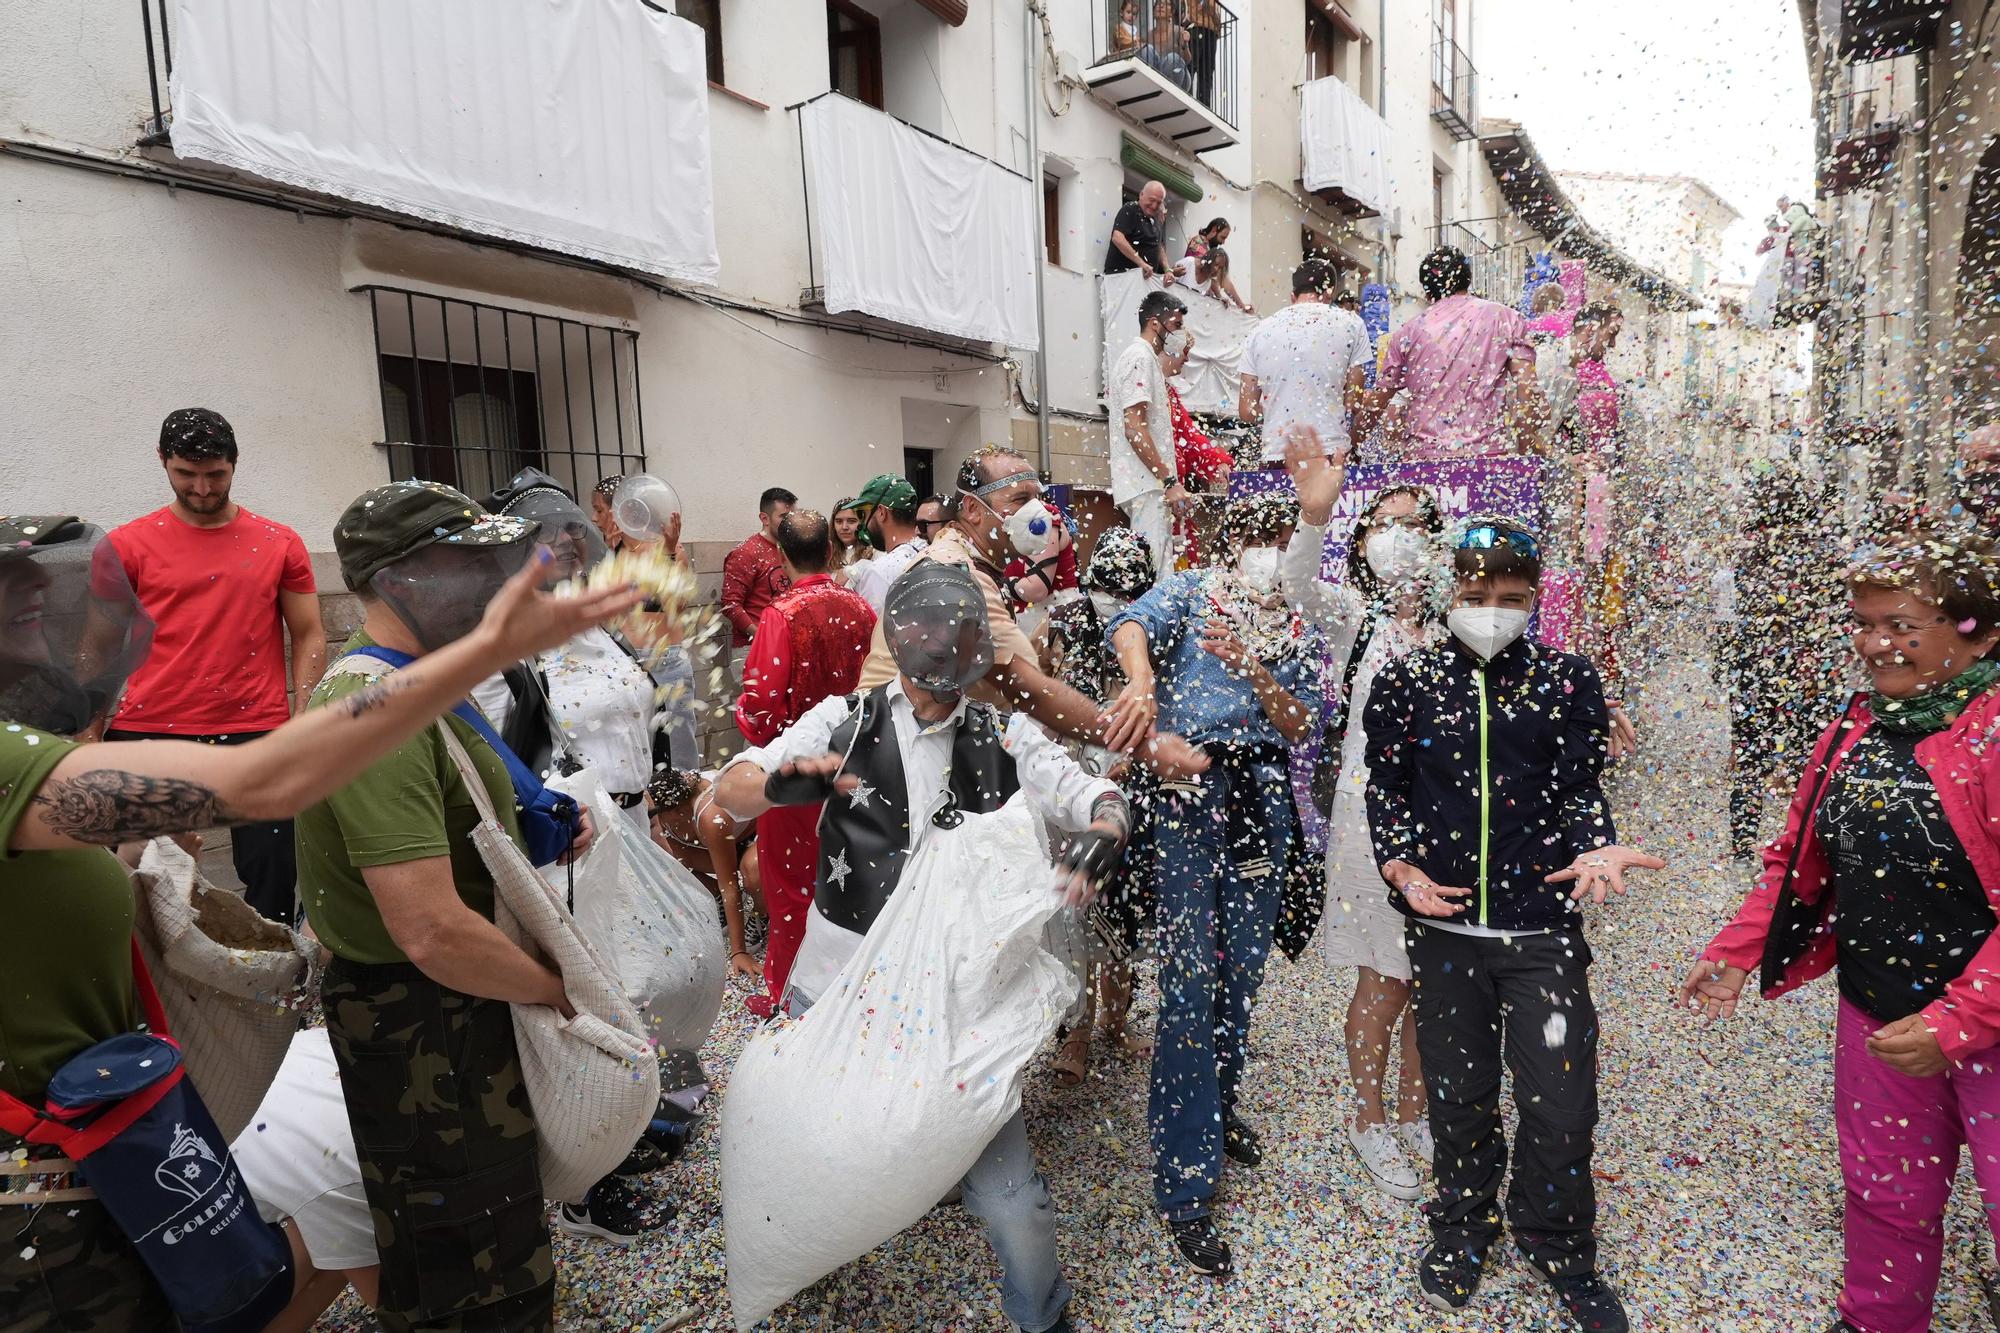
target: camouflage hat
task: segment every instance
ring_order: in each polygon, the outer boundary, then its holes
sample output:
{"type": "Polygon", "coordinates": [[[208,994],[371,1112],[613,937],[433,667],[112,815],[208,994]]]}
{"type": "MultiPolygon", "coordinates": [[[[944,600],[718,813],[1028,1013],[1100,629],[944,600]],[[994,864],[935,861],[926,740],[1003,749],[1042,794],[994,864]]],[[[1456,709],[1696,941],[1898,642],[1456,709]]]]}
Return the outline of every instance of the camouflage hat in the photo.
{"type": "Polygon", "coordinates": [[[334,542],[344,582],[353,592],[365,588],[376,573],[435,543],[469,547],[491,547],[515,544],[535,536],[539,524],[529,519],[490,515],[460,491],[438,483],[414,480],[397,482],[367,491],[350,504],[335,525],[334,542]]]}
{"type": "Polygon", "coordinates": [[[64,515],[44,515],[40,516],[0,516],[0,559],[27,555],[33,549],[88,537],[99,532],[74,516],[64,515]]]}
{"type": "Polygon", "coordinates": [[[914,487],[905,479],[894,474],[885,473],[869,478],[851,503],[856,507],[885,506],[891,510],[914,510],[920,503],[914,487]]]}

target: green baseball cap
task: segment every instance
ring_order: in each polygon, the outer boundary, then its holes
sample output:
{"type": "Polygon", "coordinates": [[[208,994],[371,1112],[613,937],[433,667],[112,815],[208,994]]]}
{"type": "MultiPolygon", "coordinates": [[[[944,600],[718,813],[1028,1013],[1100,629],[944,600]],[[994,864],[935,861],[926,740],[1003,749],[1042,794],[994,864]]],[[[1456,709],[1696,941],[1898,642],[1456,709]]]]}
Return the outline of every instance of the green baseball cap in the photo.
{"type": "Polygon", "coordinates": [[[870,478],[853,500],[855,507],[885,506],[892,510],[908,510],[917,508],[918,497],[914,488],[905,478],[887,473],[870,478]]]}
{"type": "Polygon", "coordinates": [[[367,491],[350,504],[336,523],[334,542],[344,582],[352,592],[364,589],[377,572],[432,544],[445,543],[466,547],[504,546],[528,540],[539,531],[533,520],[489,514],[460,491],[440,483],[413,480],[393,483],[367,491]]]}

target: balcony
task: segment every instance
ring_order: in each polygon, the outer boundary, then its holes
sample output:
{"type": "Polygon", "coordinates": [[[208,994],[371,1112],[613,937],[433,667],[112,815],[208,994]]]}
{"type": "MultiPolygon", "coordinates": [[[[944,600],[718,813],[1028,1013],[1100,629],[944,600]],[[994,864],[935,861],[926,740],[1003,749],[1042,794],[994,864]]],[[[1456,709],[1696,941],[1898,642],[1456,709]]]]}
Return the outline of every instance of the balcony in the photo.
{"type": "Polygon", "coordinates": [[[809,283],[800,303],[834,314],[850,313],[904,329],[925,331],[977,345],[997,344],[1031,350],[1038,346],[1033,277],[1043,255],[1035,220],[1035,186],[1026,178],[971,151],[841,94],[830,92],[787,109],[796,115],[803,164],[809,283]]]}
{"type": "Polygon", "coordinates": [[[1464,142],[1477,137],[1477,73],[1465,51],[1441,26],[1434,25],[1432,61],[1432,118],[1445,127],[1455,141],[1464,142]]]}
{"type": "Polygon", "coordinates": [[[1530,246],[1522,242],[1504,241],[1505,217],[1495,217],[1443,223],[1431,229],[1432,246],[1453,246],[1466,255],[1472,270],[1471,294],[1508,305],[1521,303],[1525,288],[1530,246]]]}
{"type": "Polygon", "coordinates": [[[468,234],[674,280],[713,285],[719,274],[713,227],[704,33],[696,25],[645,2],[562,7],[519,3],[410,5],[404,0],[140,0],[153,106],[139,144],[164,164],[208,177],[265,183],[288,196],[342,201],[354,214],[468,234]]]}
{"type": "Polygon", "coordinates": [[[1217,0],[1092,0],[1094,19],[1093,63],[1083,72],[1084,81],[1099,100],[1164,139],[1195,155],[1238,143],[1238,21],[1236,15],[1217,0]]]}
{"type": "Polygon", "coordinates": [[[1832,196],[1848,194],[1879,181],[1892,166],[1901,134],[1900,126],[1893,122],[1875,124],[1836,139],[1832,144],[1830,156],[1822,172],[1824,193],[1832,196]]]}
{"type": "Polygon", "coordinates": [[[1387,154],[1388,131],[1384,120],[1339,78],[1329,77],[1308,82],[1301,88],[1301,182],[1304,189],[1350,217],[1376,217],[1388,211],[1391,202],[1387,154]]]}
{"type": "Polygon", "coordinates": [[[1822,25],[1833,27],[1837,36],[1836,49],[1841,60],[1851,63],[1873,62],[1927,49],[1935,43],[1940,22],[1950,5],[1939,0],[1821,0],[1822,25]]]}

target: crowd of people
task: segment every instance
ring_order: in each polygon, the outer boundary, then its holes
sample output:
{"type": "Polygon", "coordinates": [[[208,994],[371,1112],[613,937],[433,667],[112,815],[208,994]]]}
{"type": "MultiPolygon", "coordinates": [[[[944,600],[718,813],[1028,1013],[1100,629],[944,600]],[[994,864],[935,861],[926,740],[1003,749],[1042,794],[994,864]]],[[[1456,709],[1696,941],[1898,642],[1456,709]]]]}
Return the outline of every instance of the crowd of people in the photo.
{"type": "MultiPolygon", "coordinates": [[[[592,571],[635,551],[686,567],[678,513],[642,535],[621,518],[619,477],[580,495],[534,468],[478,500],[436,482],[398,482],[357,496],[331,536],[360,623],[330,658],[304,542],[233,498],[239,447],[228,421],[202,408],[169,414],[157,448],[173,501],[108,533],[67,514],[0,518],[0,825],[10,926],[0,945],[0,1329],[305,1329],[348,1286],[387,1328],[552,1328],[556,1285],[535,1092],[516,1027],[525,1010],[588,1018],[561,969],[497,924],[496,837],[555,884],[606,832],[558,779],[595,773],[619,834],[656,843],[715,894],[707,920],[742,1007],[779,1026],[853,998],[852,963],[925,849],[1025,804],[1050,832],[1045,869],[1077,998],[1049,1038],[1055,1079],[1084,1080],[1100,1033],[1116,1059],[1147,1061],[1152,1200],[1166,1242],[1194,1274],[1226,1278],[1237,1266],[1224,1173],[1258,1169],[1266,1152],[1244,1096],[1257,995],[1274,947],[1356,970],[1343,1030],[1353,1159],[1386,1197],[1428,1202],[1412,1297],[1441,1312],[1469,1306],[1504,1231],[1578,1329],[1617,1333],[1628,1319],[1600,1261],[1592,1154],[1600,1106],[1588,915],[1663,860],[1621,841],[1600,782],[1608,762],[1642,744],[1622,704],[1630,546],[1617,518],[1632,400],[1607,367],[1618,310],[1545,296],[1520,309],[1472,295],[1466,257],[1443,247],[1421,266],[1428,308],[1377,344],[1323,262],[1308,259],[1245,348],[1238,413],[1260,444],[1241,460],[1209,441],[1172,386],[1190,345],[1172,275],[1235,299],[1219,221],[1179,267],[1165,264],[1157,183],[1118,216],[1110,258],[1154,278],[1106,387],[1114,524],[1089,529],[1018,452],[989,445],[962,461],[945,496],[882,473],[819,510],[780,486],[761,492],[756,531],[723,560],[720,611],[741,748],[711,769],[697,744],[694,619],[592,571]],[[115,1069],[133,1032],[158,1027],[128,872],[146,842],[225,829],[248,906],[324,951],[317,1022],[302,1026],[248,1130],[200,1152],[242,1174],[271,1261],[216,1271],[199,1303],[137,1234],[72,1085],[115,1069]],[[1407,463],[1541,456],[1552,479],[1538,514],[1450,513],[1435,488],[1393,480],[1338,511],[1359,450],[1407,463]],[[1219,527],[1196,534],[1186,511],[1242,468],[1272,474],[1223,502],[1219,527]],[[1158,984],[1154,1032],[1129,1024],[1148,976],[1158,984]],[[1536,633],[1567,595],[1565,647],[1536,633]],[[1502,1074],[1514,1085],[1511,1171],[1502,1074]]],[[[1998,841],[1991,735],[2000,722],[2000,431],[1969,436],[1951,508],[1892,498],[1848,552],[1800,540],[1816,498],[1793,476],[1763,488],[1717,581],[1718,667],[1732,700],[1731,851],[1761,863],[1742,908],[1686,970],[1679,1003],[1712,1019],[1732,1014],[1753,969],[1769,997],[1833,970],[1841,993],[1834,1047],[1848,1254],[1836,1328],[1884,1333],[1927,1328],[1942,1255],[1941,1220],[1961,1147],[1989,1201],[2000,1196],[1998,841]],[[1763,845],[1762,801],[1775,783],[1794,786],[1780,836],[1763,845]],[[1844,595],[1851,660],[1825,651],[1844,595]]],[[[1050,1181],[1017,1106],[958,1186],[996,1254],[1001,1309],[1027,1333],[1072,1328],[1050,1181]]],[[[659,1118],[612,1171],[552,1214],[568,1233],[627,1244],[671,1211],[659,1118]]],[[[692,1051],[662,1050],[661,1107],[705,1082],[692,1051]]],[[[152,1079],[88,1104],[113,1136],[152,1079]]]]}

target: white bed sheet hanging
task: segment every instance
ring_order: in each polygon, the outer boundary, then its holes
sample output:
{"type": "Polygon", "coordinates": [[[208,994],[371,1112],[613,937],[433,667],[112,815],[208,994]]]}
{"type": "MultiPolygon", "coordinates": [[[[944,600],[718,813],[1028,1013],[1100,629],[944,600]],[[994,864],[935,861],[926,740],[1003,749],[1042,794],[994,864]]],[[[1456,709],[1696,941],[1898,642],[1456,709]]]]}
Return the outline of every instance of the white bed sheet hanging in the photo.
{"type": "Polygon", "coordinates": [[[858,312],[955,337],[1031,350],[1039,346],[1035,317],[1035,266],[1040,260],[1031,182],[973,153],[941,141],[845,96],[832,93],[801,107],[817,272],[828,312],[858,312]]]}
{"type": "Polygon", "coordinates": [[[1302,182],[1308,191],[1336,189],[1379,214],[1389,212],[1390,190],[1386,159],[1387,133],[1384,120],[1339,78],[1330,77],[1309,81],[1301,89],[1302,182]]]}
{"type": "Polygon", "coordinates": [[[704,37],[695,24],[629,0],[176,0],[171,139],[177,155],[468,231],[683,281],[713,285],[720,274],[714,236],[704,37]]]}
{"type": "MultiPolygon", "coordinates": [[[[1175,386],[1190,412],[1234,416],[1237,407],[1243,350],[1258,318],[1182,284],[1167,289],[1188,307],[1182,327],[1194,336],[1193,350],[1175,386]]],[[[1109,383],[1112,365],[1139,334],[1137,311],[1146,292],[1160,290],[1159,284],[1143,279],[1137,270],[1099,277],[1102,325],[1105,332],[1101,383],[1109,383]]]]}

